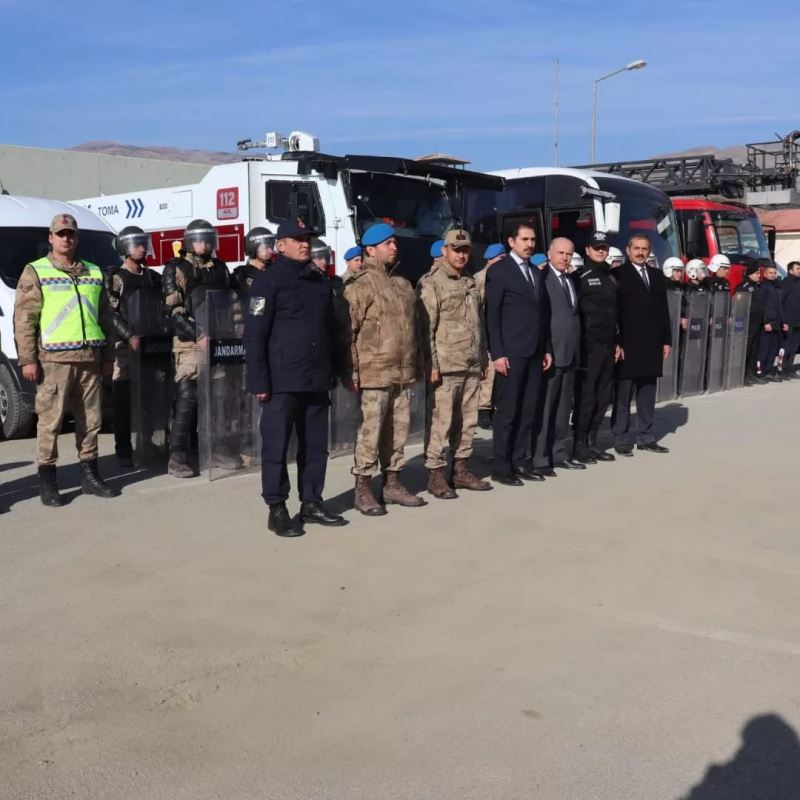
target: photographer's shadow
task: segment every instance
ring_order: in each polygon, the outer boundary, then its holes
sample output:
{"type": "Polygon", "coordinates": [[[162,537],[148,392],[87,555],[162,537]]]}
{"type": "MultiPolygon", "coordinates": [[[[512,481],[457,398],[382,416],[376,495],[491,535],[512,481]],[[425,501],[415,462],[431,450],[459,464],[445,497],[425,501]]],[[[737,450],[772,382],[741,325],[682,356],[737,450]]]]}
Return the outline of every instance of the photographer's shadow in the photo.
{"type": "Polygon", "coordinates": [[[753,718],[742,728],[742,745],[730,762],[720,765],[713,765],[709,767],[701,783],[696,786],[680,800],[798,800],[800,796],[800,741],[794,729],[777,714],[765,714],[753,718]]]}

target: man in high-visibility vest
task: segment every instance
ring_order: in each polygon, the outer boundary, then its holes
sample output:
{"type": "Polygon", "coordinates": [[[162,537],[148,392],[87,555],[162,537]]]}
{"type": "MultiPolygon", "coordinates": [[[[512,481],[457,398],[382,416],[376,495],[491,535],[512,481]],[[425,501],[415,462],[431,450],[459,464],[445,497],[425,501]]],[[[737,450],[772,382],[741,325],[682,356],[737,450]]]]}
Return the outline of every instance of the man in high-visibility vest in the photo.
{"type": "Polygon", "coordinates": [[[119,493],[104,483],[98,473],[98,436],[101,426],[102,375],[111,376],[114,358],[112,310],[103,291],[103,277],[99,266],[75,258],[78,241],[78,225],[73,215],[59,214],[51,220],[49,238],[51,250],[47,255],[26,265],[18,282],[15,299],[14,324],[18,360],[24,378],[37,384],[35,409],[38,416],[37,435],[37,457],[41,502],[48,506],[62,506],[56,478],[57,439],[65,413],[71,412],[74,418],[83,493],[108,498],[119,493]]]}

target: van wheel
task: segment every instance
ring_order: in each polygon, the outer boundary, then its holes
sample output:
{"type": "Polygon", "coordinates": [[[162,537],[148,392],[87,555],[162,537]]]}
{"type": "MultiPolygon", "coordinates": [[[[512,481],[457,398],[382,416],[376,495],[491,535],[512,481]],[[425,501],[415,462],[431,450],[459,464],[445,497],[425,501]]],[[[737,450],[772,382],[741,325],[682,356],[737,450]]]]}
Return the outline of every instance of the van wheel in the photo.
{"type": "Polygon", "coordinates": [[[34,422],[34,410],[24,403],[7,365],[3,364],[0,368],[0,423],[4,436],[8,439],[25,437],[30,431],[34,422]]]}

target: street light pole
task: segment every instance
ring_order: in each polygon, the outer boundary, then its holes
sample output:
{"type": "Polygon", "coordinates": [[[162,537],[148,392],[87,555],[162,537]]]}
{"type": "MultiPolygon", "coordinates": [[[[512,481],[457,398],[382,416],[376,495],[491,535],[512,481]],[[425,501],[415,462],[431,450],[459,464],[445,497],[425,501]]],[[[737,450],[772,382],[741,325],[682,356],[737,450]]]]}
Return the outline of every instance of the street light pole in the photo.
{"type": "Polygon", "coordinates": [[[595,164],[596,140],[597,92],[597,84],[622,72],[641,69],[647,66],[647,61],[639,59],[630,63],[599,78],[593,82],[592,114],[591,131],[591,164],[595,164]]]}

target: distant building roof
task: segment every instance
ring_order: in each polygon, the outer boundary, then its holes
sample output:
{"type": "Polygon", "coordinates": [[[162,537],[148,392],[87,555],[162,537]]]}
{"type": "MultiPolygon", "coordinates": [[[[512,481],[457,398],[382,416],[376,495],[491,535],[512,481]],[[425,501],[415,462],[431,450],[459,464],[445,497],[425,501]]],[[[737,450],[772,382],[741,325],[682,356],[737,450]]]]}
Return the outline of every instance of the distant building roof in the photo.
{"type": "Polygon", "coordinates": [[[757,211],[762,224],[774,226],[777,232],[800,232],[800,209],[783,209],[779,210],[757,211]]]}
{"type": "Polygon", "coordinates": [[[445,153],[436,152],[434,153],[417,157],[413,160],[420,162],[425,162],[434,163],[445,166],[464,166],[471,163],[469,160],[465,160],[445,153]]]}

